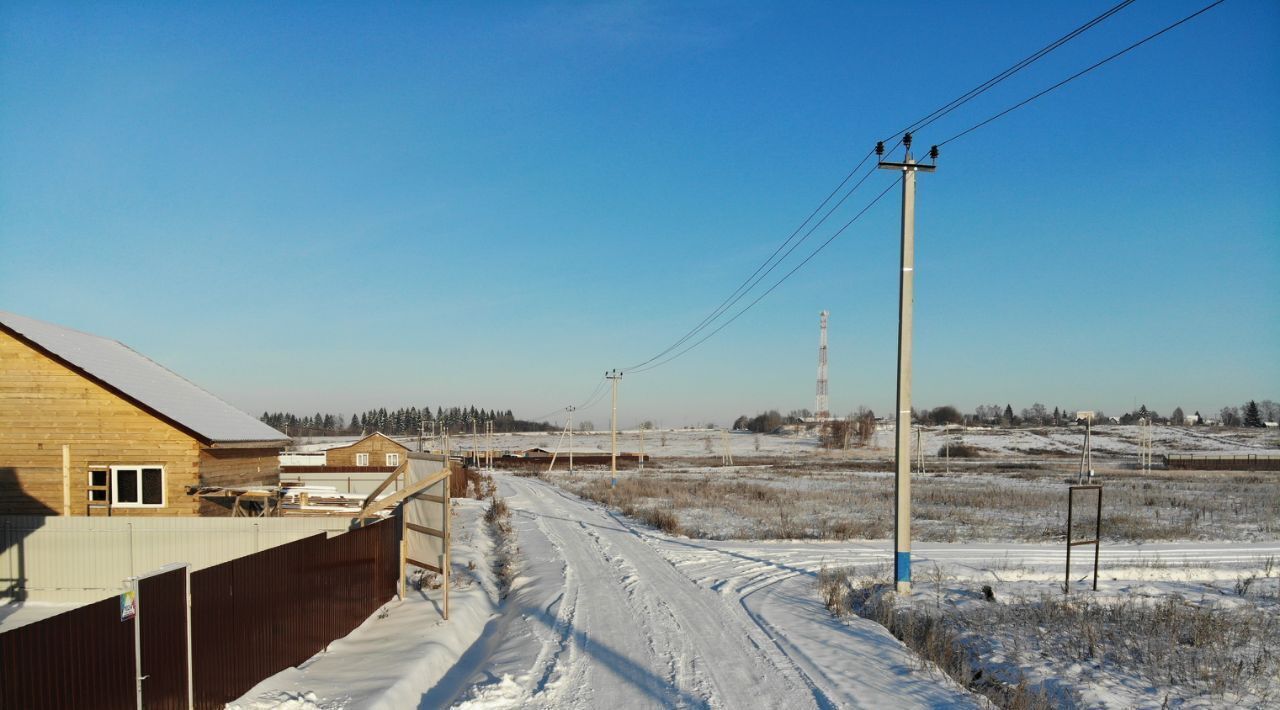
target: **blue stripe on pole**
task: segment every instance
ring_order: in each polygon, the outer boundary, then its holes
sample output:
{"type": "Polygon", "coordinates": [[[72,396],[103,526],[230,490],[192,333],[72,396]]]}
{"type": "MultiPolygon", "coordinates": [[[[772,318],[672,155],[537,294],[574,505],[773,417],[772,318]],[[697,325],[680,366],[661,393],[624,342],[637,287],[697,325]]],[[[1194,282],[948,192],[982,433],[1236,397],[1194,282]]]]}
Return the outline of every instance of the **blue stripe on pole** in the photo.
{"type": "Polygon", "coordinates": [[[896,553],[896,582],[911,582],[910,563],[910,551],[907,552],[900,552],[896,553]]]}

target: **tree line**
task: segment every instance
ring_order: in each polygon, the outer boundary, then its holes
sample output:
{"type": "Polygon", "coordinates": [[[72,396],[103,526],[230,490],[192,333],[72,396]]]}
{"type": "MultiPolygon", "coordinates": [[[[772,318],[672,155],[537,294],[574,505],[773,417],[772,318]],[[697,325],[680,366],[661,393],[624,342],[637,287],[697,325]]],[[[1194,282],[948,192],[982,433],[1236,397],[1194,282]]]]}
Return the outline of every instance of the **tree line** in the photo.
{"type": "Polygon", "coordinates": [[[350,414],[317,413],[301,416],[287,412],[264,412],[259,420],[291,437],[360,435],[378,432],[389,435],[417,435],[422,429],[428,432],[444,430],[452,434],[467,433],[471,431],[472,422],[476,422],[477,430],[483,432],[486,422],[492,422],[495,432],[553,431],[555,427],[545,422],[534,422],[517,419],[511,410],[498,410],[469,407],[436,408],[434,414],[429,406],[420,408],[411,406],[392,410],[381,408],[350,414]]]}
{"type": "MultiPolygon", "coordinates": [[[[951,405],[928,408],[913,409],[912,418],[915,423],[940,426],[949,425],[1011,427],[1041,427],[1076,424],[1077,410],[1056,406],[1051,409],[1039,402],[1015,412],[1011,404],[978,405],[973,412],[965,413],[951,405]]],[[[1280,421],[1280,405],[1271,400],[1251,400],[1238,407],[1223,407],[1217,414],[1217,423],[1230,427],[1264,427],[1266,422],[1280,421]]],[[[812,412],[806,409],[793,410],[785,416],[774,408],[753,416],[741,415],[733,423],[734,430],[747,430],[759,433],[772,433],[786,426],[812,422],[812,412]]],[[[1114,418],[1119,424],[1134,424],[1142,420],[1157,424],[1182,426],[1204,425],[1212,419],[1196,411],[1189,416],[1179,405],[1166,417],[1144,405],[1114,418]]],[[[874,413],[861,406],[856,413],[836,418],[832,421],[860,422],[869,417],[874,421],[874,413]]],[[[1095,410],[1094,422],[1106,423],[1114,419],[1100,410],[1095,410]]],[[[835,427],[841,431],[833,435],[842,440],[848,439],[845,428],[835,427]]]]}

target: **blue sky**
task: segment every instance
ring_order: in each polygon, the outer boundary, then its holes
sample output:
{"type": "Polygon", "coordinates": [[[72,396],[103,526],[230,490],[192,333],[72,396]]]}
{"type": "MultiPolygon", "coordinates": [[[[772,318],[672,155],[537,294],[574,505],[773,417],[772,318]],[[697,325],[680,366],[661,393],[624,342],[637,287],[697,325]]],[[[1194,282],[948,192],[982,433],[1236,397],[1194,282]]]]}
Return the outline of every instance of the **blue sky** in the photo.
{"type": "MultiPolygon", "coordinates": [[[[472,403],[532,416],[584,399],[605,369],[641,362],[694,326],[767,257],[874,143],[1107,8],[1111,3],[501,3],[307,4],[7,3],[0,7],[0,308],[119,339],[247,410],[305,411],[472,403]]],[[[1280,5],[1266,0],[1234,0],[943,150],[938,172],[919,180],[915,402],[919,405],[1033,404],[1121,411],[1143,402],[1164,413],[1280,396],[1280,168],[1280,5]]],[[[832,410],[893,408],[899,199],[896,190],[768,298],[704,345],[666,366],[622,380],[622,422],[727,423],[739,413],[813,406],[818,311],[830,309],[832,410]]],[[[1141,1],[918,135],[918,146],[936,142],[1200,7],[1200,0],[1141,1]]],[[[841,224],[893,178],[877,173],[829,223],[841,224]]],[[[831,232],[820,229],[791,261],[831,232]]],[[[606,405],[584,415],[603,424],[606,405]]]]}

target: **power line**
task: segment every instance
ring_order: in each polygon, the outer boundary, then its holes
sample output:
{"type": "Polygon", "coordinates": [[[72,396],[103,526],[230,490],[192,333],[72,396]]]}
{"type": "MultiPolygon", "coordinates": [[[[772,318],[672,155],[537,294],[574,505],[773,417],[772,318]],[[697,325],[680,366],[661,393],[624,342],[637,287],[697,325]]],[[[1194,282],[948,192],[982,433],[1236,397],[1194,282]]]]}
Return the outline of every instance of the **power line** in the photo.
{"type": "Polygon", "coordinates": [[[1218,0],[1212,3],[1111,55],[1033,95],[950,137],[938,143],[938,147],[944,145],[978,129],[1037,99],[1131,51],[1225,2],[1225,0],[1218,0]]]}
{"type": "Polygon", "coordinates": [[[890,136],[901,136],[906,133],[919,131],[1027,67],[1132,4],[1136,0],[1124,0],[1062,36],[972,89],[890,136]]]}
{"type": "Polygon", "coordinates": [[[876,204],[896,185],[898,181],[893,181],[861,210],[787,273],[745,307],[710,333],[683,350],[661,361],[640,369],[632,370],[633,375],[651,370],[674,360],[692,350],[718,333],[748,311],[805,265],[876,204]]]}
{"type": "MultiPolygon", "coordinates": [[[[852,188],[797,242],[780,257],[778,256],[849,181],[873,155],[870,150],[828,195],[772,253],[707,316],[673,343],[651,357],[623,370],[636,370],[657,360],[678,348],[721,317],[752,290],[779,265],[861,185],[861,180],[852,188]]],[[[922,117],[894,135],[900,135],[925,127],[993,87],[1132,4],[1136,0],[1124,0],[1119,3],[949,102],[922,117]]],[[[896,142],[890,151],[898,146],[896,142]]]]}
{"type": "MultiPolygon", "coordinates": [[[[873,152],[869,151],[863,157],[835,188],[775,250],[756,270],[733,291],[715,310],[692,329],[670,346],[647,360],[623,369],[628,370],[636,369],[654,361],[675,349],[699,332],[730,308],[748,292],[775,267],[777,262],[762,274],[760,274],[813,218],[848,182],[870,158],[873,152]]],[[[861,184],[862,179],[806,233],[796,245],[802,242],[834,212],[861,184]]],[[[779,264],[795,247],[778,259],[779,264]]]]}
{"type": "MultiPolygon", "coordinates": [[[[778,266],[861,186],[867,176],[861,179],[795,244],[787,248],[795,238],[849,181],[871,156],[870,151],[766,260],[702,321],[670,346],[652,357],[627,369],[637,373],[649,371],[678,358],[707,341],[753,307],[812,259],[884,196],[893,185],[888,187],[803,260],[741,310],[694,343],[663,359],[667,355],[708,327],[741,300],[778,266]]],[[[1124,0],[991,78],[919,119],[894,135],[900,136],[891,151],[902,143],[902,135],[925,128],[1132,4],[1136,0],[1124,0]]],[[[942,146],[982,127],[1043,96],[1214,8],[1226,0],[1216,1],[1051,86],[937,144],[942,146]]]]}

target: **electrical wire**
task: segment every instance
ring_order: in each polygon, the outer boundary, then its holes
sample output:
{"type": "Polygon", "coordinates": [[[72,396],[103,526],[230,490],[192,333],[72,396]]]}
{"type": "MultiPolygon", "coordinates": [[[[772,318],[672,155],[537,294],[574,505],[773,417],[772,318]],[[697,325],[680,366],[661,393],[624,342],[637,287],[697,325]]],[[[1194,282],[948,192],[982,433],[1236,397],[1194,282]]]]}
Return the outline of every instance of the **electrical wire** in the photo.
{"type": "Polygon", "coordinates": [[[901,179],[900,177],[888,186],[826,240],[795,266],[754,300],[710,333],[683,350],[663,360],[640,369],[633,370],[631,374],[637,374],[649,371],[672,361],[694,349],[715,335],[748,311],[810,261],[855,222],[865,214],[889,192],[901,179]]]}
{"type": "MultiPolygon", "coordinates": [[[[836,195],[873,155],[873,151],[869,150],[855,166],[831,192],[774,251],[753,273],[749,276],[711,313],[692,329],[670,346],[647,360],[625,368],[624,371],[636,369],[654,361],[675,349],[702,330],[731,307],[747,293],[778,264],[769,265],[778,255],[814,217],[836,195]]],[[[861,180],[805,234],[797,244],[803,241],[833,213],[862,182],[861,180]]],[[[795,247],[778,259],[779,264],[795,247]]]]}
{"type": "Polygon", "coordinates": [[[972,89],[890,136],[901,136],[909,132],[914,133],[924,128],[1029,66],[1050,53],[1101,23],[1132,4],[1136,0],[1124,0],[1062,36],[972,89]]]}
{"type": "Polygon", "coordinates": [[[936,144],[940,147],[972,132],[1038,99],[1047,94],[1127,53],[1191,20],[1221,4],[1227,0],[1216,0],[1216,1],[1142,39],[1037,93],[936,144]]]}
{"type": "MultiPolygon", "coordinates": [[[[673,343],[646,360],[622,369],[625,371],[636,370],[657,360],[678,348],[721,317],[749,293],[778,266],[861,185],[861,180],[797,242],[788,249],[788,245],[852,178],[870,158],[874,151],[868,151],[838,185],[764,261],[708,315],[673,343]],[[788,250],[779,257],[784,249],[788,250]]],[[[1027,67],[1125,8],[1137,0],[1123,0],[1121,2],[1067,33],[1006,69],[893,134],[900,138],[889,150],[893,150],[902,143],[901,135],[925,127],[1027,67]]]]}

